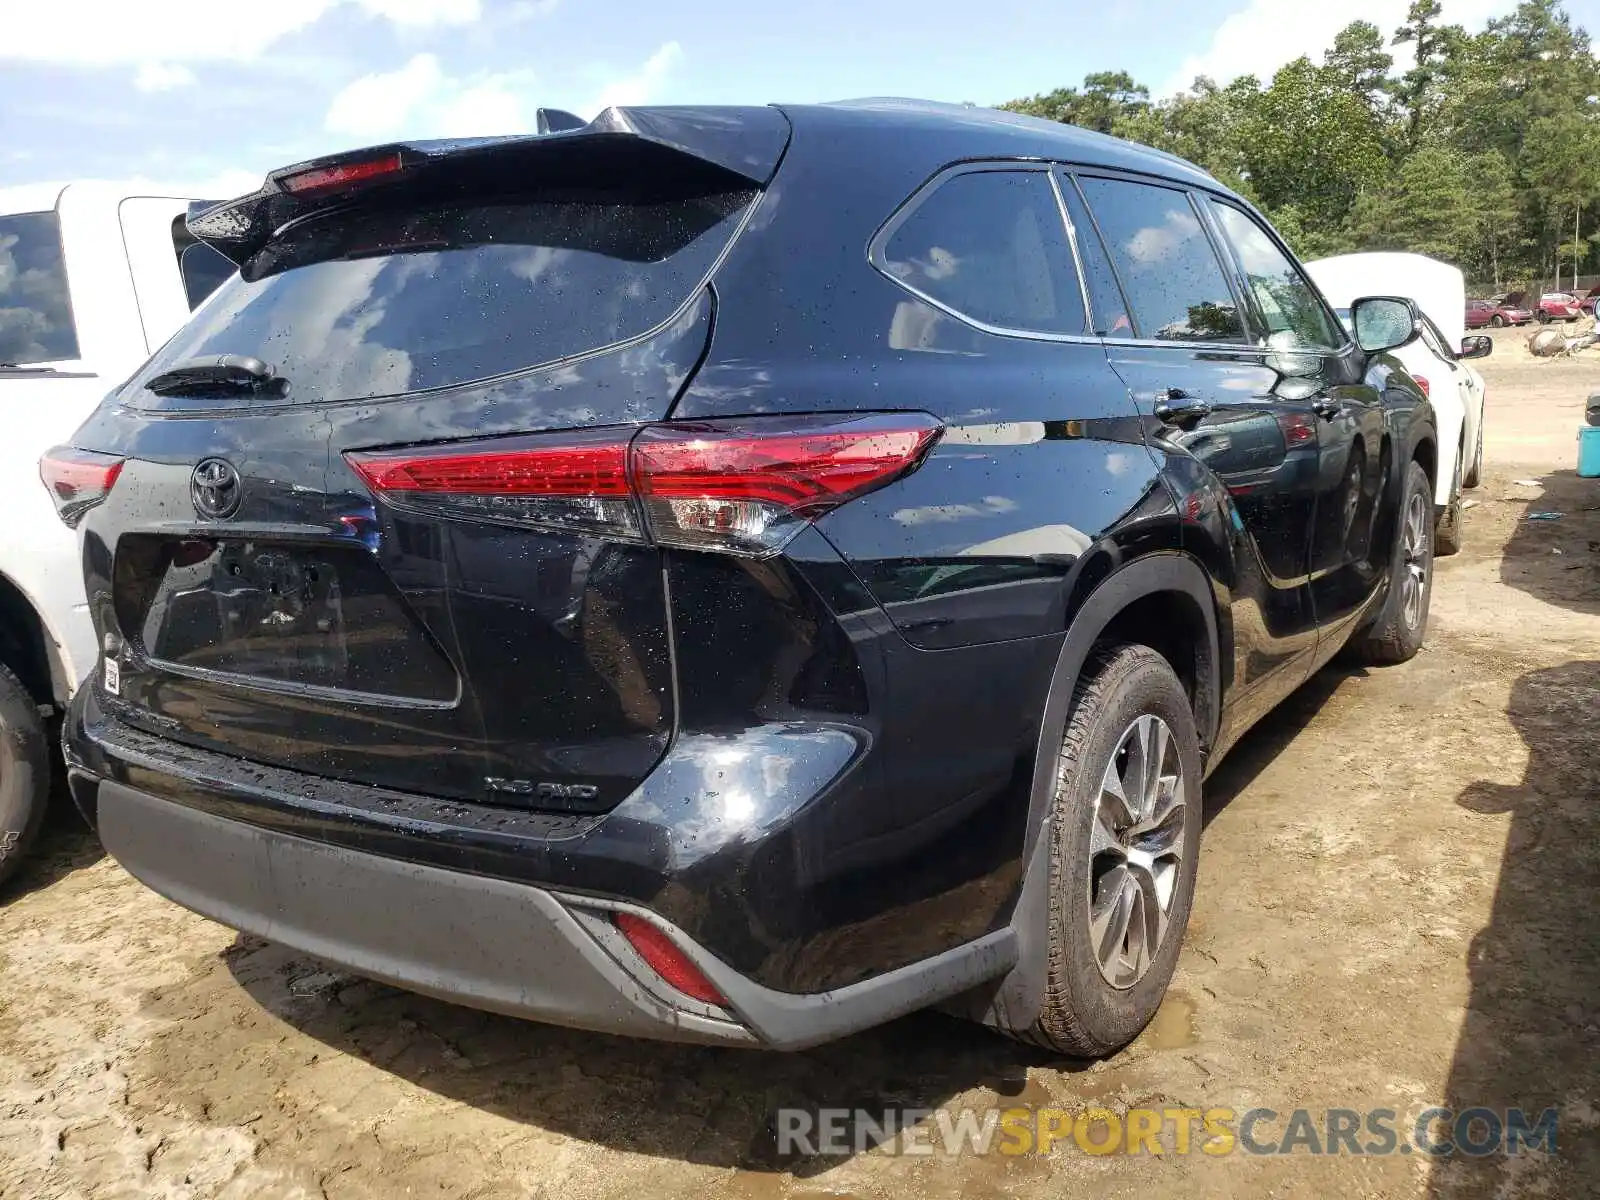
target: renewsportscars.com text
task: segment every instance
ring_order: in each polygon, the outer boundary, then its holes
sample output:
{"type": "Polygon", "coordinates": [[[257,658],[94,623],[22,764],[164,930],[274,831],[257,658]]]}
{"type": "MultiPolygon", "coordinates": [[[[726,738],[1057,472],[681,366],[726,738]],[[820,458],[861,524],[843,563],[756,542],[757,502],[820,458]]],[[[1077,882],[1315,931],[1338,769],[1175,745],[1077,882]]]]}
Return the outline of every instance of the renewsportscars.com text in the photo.
{"type": "Polygon", "coordinates": [[[872,1149],[907,1156],[1078,1153],[1090,1155],[1145,1154],[1371,1156],[1420,1154],[1435,1157],[1556,1152],[1558,1113],[1552,1107],[1534,1115],[1515,1109],[1429,1107],[1409,1116],[1388,1108],[1361,1110],[1346,1108],[1277,1110],[1269,1108],[1134,1108],[1119,1113],[1099,1106],[1080,1109],[1015,1107],[945,1110],[779,1109],[776,1115],[777,1150],[780,1155],[845,1156],[872,1149]]]}

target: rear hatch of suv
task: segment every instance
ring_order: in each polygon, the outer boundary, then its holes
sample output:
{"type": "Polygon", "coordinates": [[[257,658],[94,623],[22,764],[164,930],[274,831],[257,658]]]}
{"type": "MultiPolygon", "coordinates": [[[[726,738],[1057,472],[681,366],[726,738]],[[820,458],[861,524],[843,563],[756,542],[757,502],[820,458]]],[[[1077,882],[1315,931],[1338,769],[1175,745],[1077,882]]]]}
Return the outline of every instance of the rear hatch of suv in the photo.
{"type": "Polygon", "coordinates": [[[114,489],[85,519],[85,563],[107,659],[104,703],[117,718],[176,742],[328,777],[462,800],[581,811],[611,808],[650,770],[668,745],[674,716],[669,621],[660,551],[632,533],[629,514],[605,498],[617,429],[663,418],[709,343],[712,271],[750,215],[788,140],[787,120],[770,108],[705,123],[690,110],[610,111],[583,129],[549,136],[385,147],[277,171],[259,193],[193,218],[191,228],[242,271],[77,434],[76,447],[123,459],[114,489]],[[465,448],[539,446],[538,470],[465,448]],[[582,478],[581,501],[551,495],[554,476],[582,478]],[[500,472],[496,497],[471,482],[500,472]]]}

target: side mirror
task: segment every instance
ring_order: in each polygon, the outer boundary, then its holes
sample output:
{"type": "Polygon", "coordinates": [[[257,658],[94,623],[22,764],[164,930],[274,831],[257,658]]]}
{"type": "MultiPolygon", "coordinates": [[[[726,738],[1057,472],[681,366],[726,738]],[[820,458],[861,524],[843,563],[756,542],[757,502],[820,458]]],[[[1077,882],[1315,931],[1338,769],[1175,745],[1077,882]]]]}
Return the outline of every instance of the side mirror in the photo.
{"type": "Polygon", "coordinates": [[[1494,344],[1493,339],[1486,335],[1468,335],[1463,338],[1458,358],[1463,360],[1487,357],[1493,352],[1494,344]]]}
{"type": "Polygon", "coordinates": [[[1409,343],[1419,334],[1421,319],[1414,302],[1402,297],[1381,296],[1358,299],[1351,305],[1352,323],[1357,343],[1365,352],[1374,353],[1396,349],[1409,343]]]}

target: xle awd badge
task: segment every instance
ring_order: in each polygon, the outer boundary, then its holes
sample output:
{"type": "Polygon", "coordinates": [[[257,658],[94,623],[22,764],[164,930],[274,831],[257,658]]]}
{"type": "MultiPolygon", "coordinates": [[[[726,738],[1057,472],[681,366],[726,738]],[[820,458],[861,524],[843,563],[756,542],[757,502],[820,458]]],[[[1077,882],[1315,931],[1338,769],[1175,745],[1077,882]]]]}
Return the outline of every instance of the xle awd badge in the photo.
{"type": "Polygon", "coordinates": [[[197,514],[203,518],[217,520],[229,518],[237,512],[242,498],[242,481],[236,469],[228,462],[219,458],[209,458],[202,461],[195,467],[191,477],[191,498],[197,514]]]}
{"type": "Polygon", "coordinates": [[[591,800],[598,796],[599,789],[596,785],[582,784],[570,784],[498,777],[486,777],[485,784],[486,790],[523,795],[534,795],[548,799],[591,800]]]}

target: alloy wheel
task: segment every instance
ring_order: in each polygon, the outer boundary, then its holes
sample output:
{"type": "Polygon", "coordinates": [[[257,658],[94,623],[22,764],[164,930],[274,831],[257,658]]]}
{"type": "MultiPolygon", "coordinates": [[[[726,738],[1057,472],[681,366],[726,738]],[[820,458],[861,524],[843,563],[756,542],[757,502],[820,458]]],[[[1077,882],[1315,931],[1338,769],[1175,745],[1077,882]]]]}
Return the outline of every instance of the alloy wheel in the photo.
{"type": "Polygon", "coordinates": [[[1102,778],[1090,840],[1088,924],[1091,942],[1101,974],[1109,984],[1121,990],[1132,986],[1146,974],[1167,936],[1175,904],[1188,822],[1197,818],[1190,805],[1178,746],[1170,728],[1159,716],[1145,714],[1135,719],[1124,731],[1102,778]]]}
{"type": "Polygon", "coordinates": [[[1421,492],[1413,492],[1408,501],[1402,530],[1404,563],[1399,585],[1401,589],[1401,613],[1407,629],[1415,629],[1420,621],[1431,565],[1427,525],[1427,499],[1421,492]]]}

